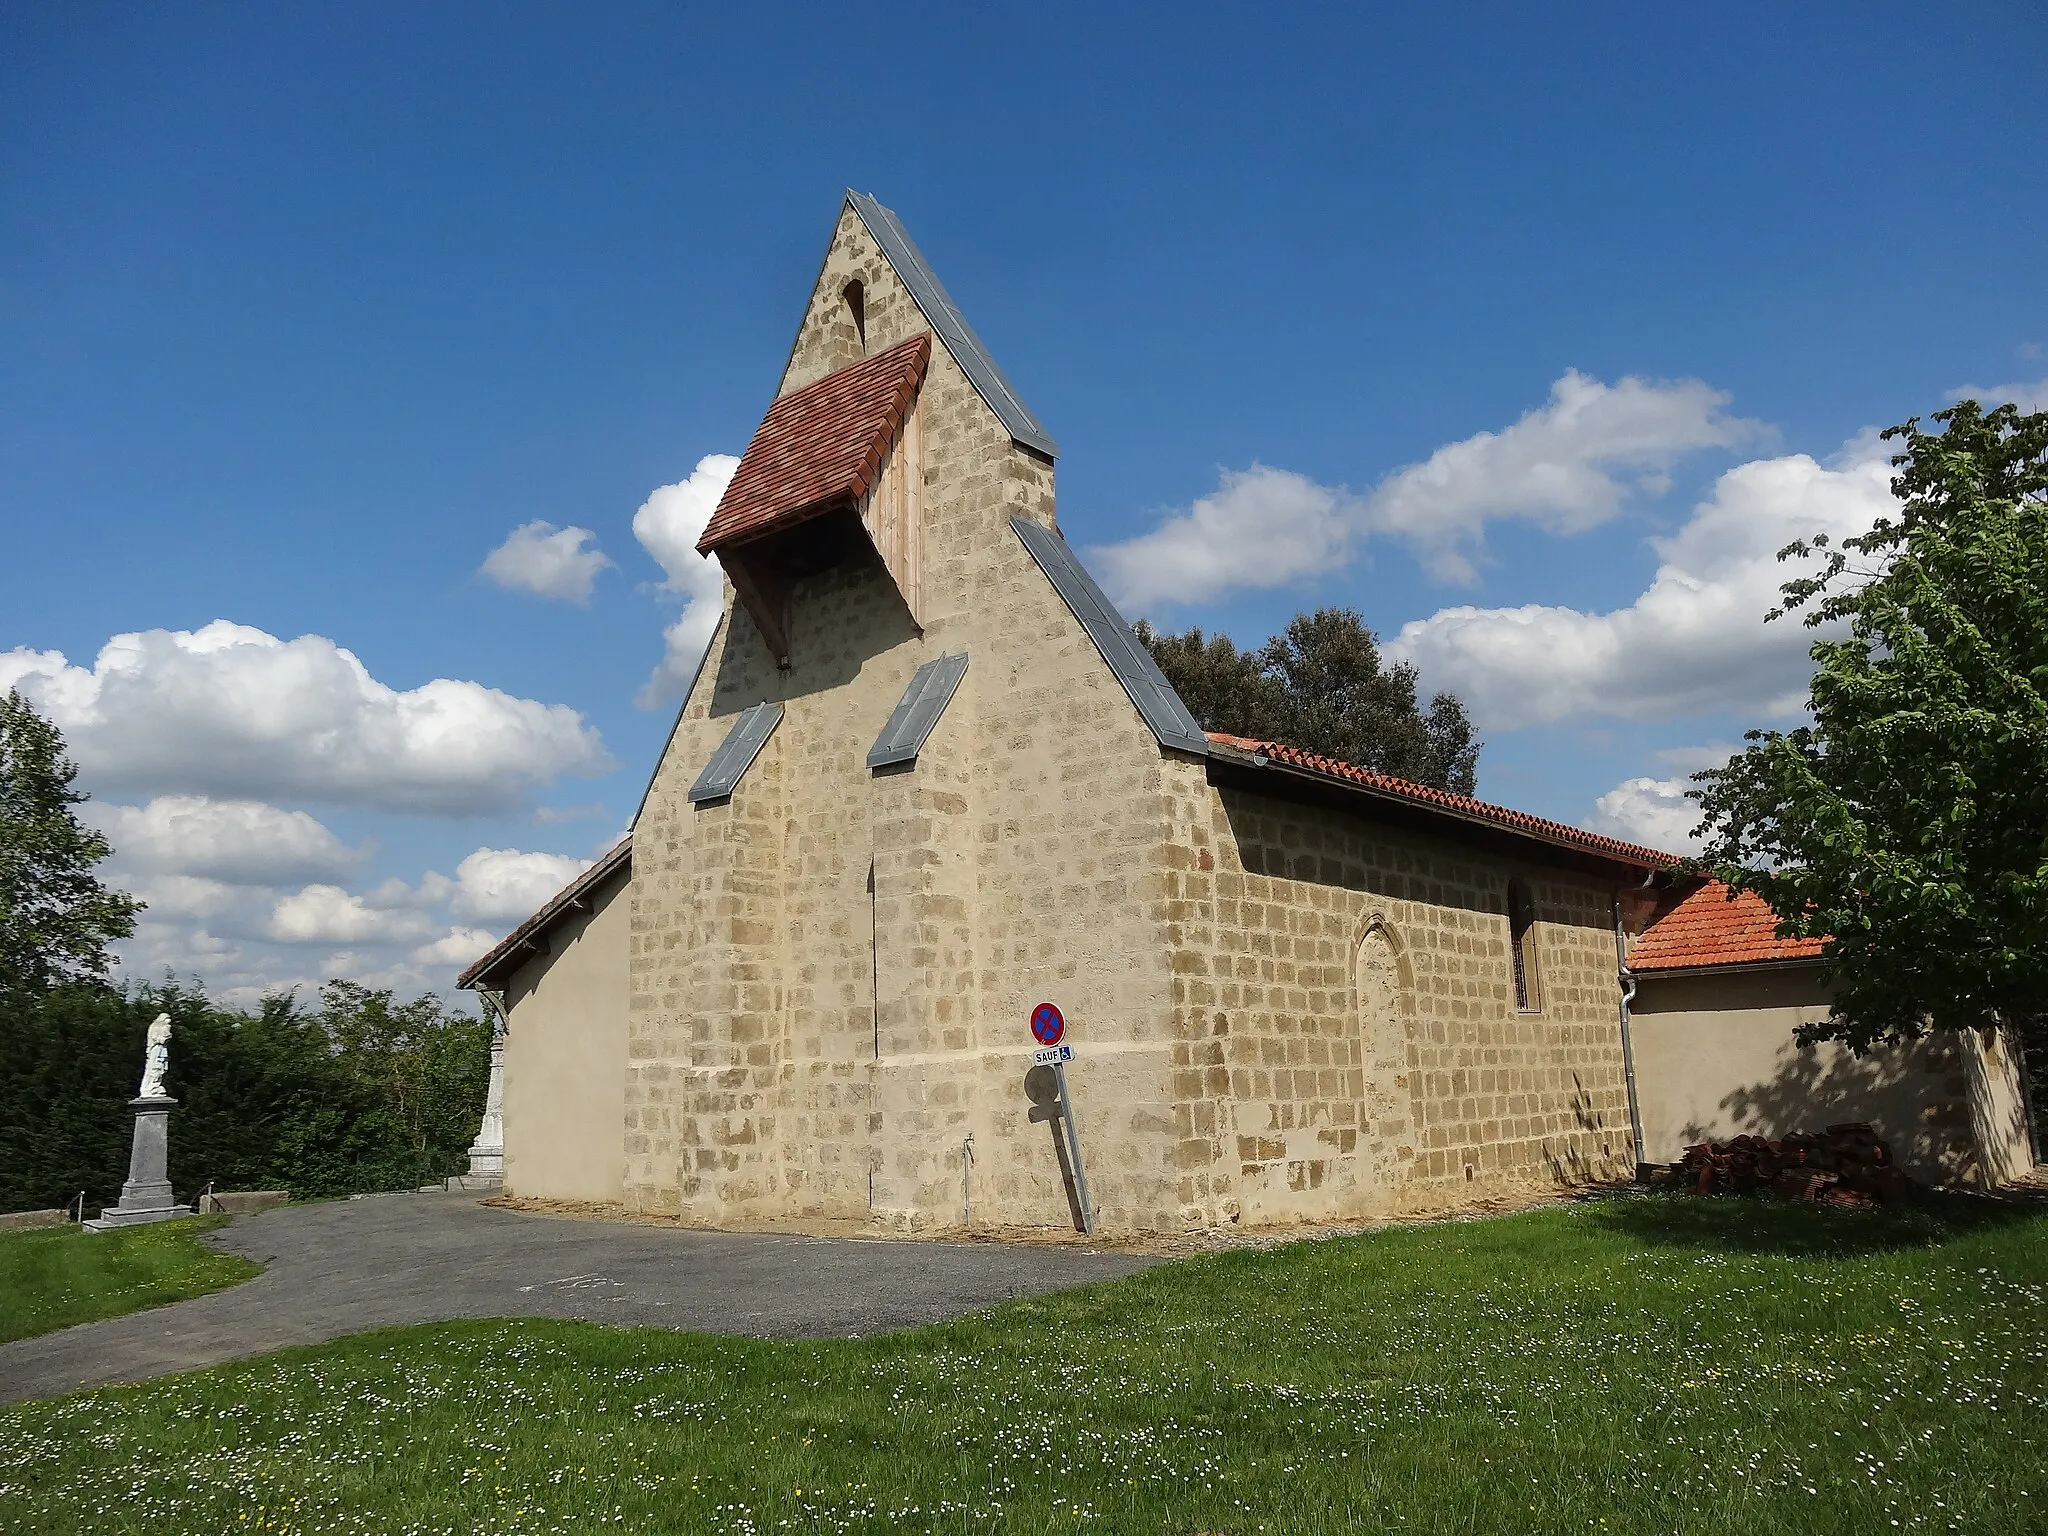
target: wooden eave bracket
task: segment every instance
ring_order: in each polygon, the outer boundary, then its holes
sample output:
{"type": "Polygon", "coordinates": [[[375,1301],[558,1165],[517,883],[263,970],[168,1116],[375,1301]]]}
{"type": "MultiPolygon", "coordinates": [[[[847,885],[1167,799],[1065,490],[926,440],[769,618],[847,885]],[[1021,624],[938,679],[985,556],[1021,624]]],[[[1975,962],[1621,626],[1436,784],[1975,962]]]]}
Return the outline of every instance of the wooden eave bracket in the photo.
{"type": "Polygon", "coordinates": [[[779,668],[789,668],[791,654],[786,622],[791,584],[777,573],[749,560],[742,547],[716,550],[717,557],[734,587],[737,599],[750,615],[779,668]]]}

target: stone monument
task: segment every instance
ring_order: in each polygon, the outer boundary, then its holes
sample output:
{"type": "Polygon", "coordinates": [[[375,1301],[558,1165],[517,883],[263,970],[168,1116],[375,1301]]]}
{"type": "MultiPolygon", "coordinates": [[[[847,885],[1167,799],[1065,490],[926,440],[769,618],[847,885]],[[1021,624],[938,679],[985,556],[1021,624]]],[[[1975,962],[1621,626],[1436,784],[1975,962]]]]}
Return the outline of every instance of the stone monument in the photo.
{"type": "Polygon", "coordinates": [[[489,1075],[484,1113],[478,1134],[468,1151],[469,1169],[467,1177],[458,1181],[463,1188],[502,1186],[504,1167],[503,1120],[503,1080],[505,1041],[503,1025],[494,1008],[487,1004],[492,1020],[489,1075]]]}
{"type": "Polygon", "coordinates": [[[137,1097],[129,1102],[135,1113],[129,1175],[117,1205],[103,1208],[98,1219],[84,1223],[86,1230],[98,1232],[118,1227],[151,1223],[191,1214],[191,1207],[175,1204],[167,1174],[169,1112],[177,1101],[164,1092],[164,1079],[169,1065],[170,1017],[161,1013],[152,1023],[148,1033],[143,1073],[137,1097]]]}

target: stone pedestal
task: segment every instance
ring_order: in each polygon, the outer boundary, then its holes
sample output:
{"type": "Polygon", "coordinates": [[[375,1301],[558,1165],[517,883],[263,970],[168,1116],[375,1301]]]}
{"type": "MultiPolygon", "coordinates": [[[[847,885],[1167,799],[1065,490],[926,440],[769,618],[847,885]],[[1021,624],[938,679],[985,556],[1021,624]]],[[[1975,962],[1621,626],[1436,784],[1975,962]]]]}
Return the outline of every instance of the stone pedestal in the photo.
{"type": "Polygon", "coordinates": [[[129,1175],[116,1206],[103,1208],[98,1219],[83,1223],[86,1230],[98,1232],[118,1227],[157,1222],[191,1214],[191,1207],[175,1204],[167,1174],[169,1112],[177,1100],[167,1097],[139,1097],[129,1102],[135,1113],[129,1175]]]}
{"type": "Polygon", "coordinates": [[[504,1168],[503,1122],[502,1117],[504,1048],[505,1038],[502,1030],[497,1030],[492,1037],[486,1104],[479,1132],[468,1152],[469,1172],[460,1187],[473,1188],[502,1184],[504,1168]]]}

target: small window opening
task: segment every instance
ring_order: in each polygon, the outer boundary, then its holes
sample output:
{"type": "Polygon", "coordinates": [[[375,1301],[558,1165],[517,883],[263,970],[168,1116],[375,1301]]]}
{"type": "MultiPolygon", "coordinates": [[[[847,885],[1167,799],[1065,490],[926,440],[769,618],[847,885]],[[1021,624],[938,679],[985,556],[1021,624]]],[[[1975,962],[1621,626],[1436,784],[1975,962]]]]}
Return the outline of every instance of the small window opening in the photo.
{"type": "Polygon", "coordinates": [[[864,285],[859,279],[853,279],[846,283],[842,290],[842,295],[852,319],[858,343],[864,357],[867,350],[867,336],[865,320],[865,302],[864,285]]]}
{"type": "Polygon", "coordinates": [[[1534,910],[1527,887],[1521,880],[1514,880],[1509,883],[1507,898],[1516,1011],[1528,1012],[1538,1008],[1534,910]]]}

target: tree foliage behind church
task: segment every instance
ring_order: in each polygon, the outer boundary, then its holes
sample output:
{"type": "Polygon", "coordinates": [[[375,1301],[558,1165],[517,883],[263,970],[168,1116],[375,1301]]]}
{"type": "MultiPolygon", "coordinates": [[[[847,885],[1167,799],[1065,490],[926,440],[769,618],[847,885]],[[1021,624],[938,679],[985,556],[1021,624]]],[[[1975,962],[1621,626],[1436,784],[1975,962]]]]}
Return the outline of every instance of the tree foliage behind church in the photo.
{"type": "Polygon", "coordinates": [[[1780,934],[1824,938],[1835,1015],[1816,1034],[1862,1043],[1937,1029],[2014,1025],[2038,1054],[2048,1011],[2048,412],[2023,415],[2011,404],[1988,411],[1969,400],[1934,415],[1943,431],[1923,432],[1916,418],[1883,434],[1905,448],[1894,460],[1899,512],[1833,550],[1820,538],[1785,552],[1824,555],[1822,574],[1787,584],[1780,613],[1803,611],[1809,624],[1844,624],[1847,633],[1812,646],[1811,726],[1749,733],[1747,747],[1724,766],[1700,775],[1706,861],[1728,884],[1758,892],[1778,916],[1780,934]]]}
{"type": "Polygon", "coordinates": [[[389,993],[339,981],[324,987],[319,1008],[303,1008],[287,996],[269,998],[253,1013],[219,1008],[198,991],[170,985],[121,991],[89,984],[60,985],[41,997],[0,1002],[0,1210],[58,1207],[84,1190],[89,1209],[113,1202],[126,1175],[135,1094],[148,1022],[159,1011],[170,1013],[174,1028],[168,1089],[180,1103],[172,1119],[170,1172],[179,1199],[188,1200],[210,1181],[219,1189],[286,1189],[299,1198],[412,1187],[466,1170],[466,1149],[478,1129],[488,1074],[489,1032],[484,1022],[446,1011],[432,994],[402,1005],[389,993]]]}
{"type": "Polygon", "coordinates": [[[1375,635],[1353,609],[1327,608],[1301,615],[1259,649],[1240,651],[1226,635],[1205,636],[1198,626],[1181,634],[1159,633],[1141,620],[1135,630],[1203,728],[1255,739],[1278,741],[1414,782],[1473,795],[1479,744],[1461,702],[1447,691],[1436,694],[1425,711],[1418,704],[1416,669],[1409,663],[1384,665],[1375,635]]]}

